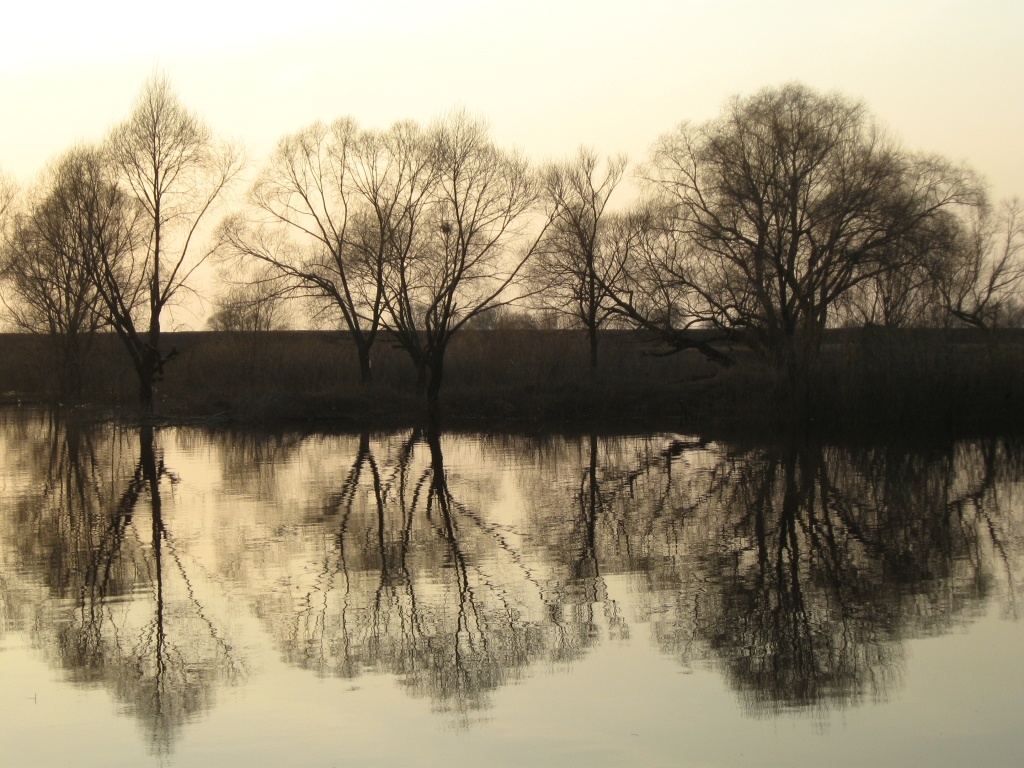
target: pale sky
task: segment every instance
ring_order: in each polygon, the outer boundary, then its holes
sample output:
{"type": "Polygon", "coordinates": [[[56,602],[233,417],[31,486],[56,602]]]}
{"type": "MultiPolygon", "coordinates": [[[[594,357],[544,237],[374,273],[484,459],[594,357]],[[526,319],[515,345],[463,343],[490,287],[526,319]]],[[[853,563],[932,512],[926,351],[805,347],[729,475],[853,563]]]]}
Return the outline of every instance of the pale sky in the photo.
{"type": "Polygon", "coordinates": [[[1024,193],[1024,4],[1018,0],[866,0],[838,2],[799,0],[620,0],[546,0],[383,0],[241,3],[219,0],[50,2],[39,0],[0,12],[0,168],[28,182],[48,160],[81,140],[96,140],[127,114],[146,77],[158,67],[167,73],[183,102],[203,116],[218,134],[241,141],[255,168],[278,139],[313,121],[351,115],[364,125],[382,127],[405,117],[425,122],[455,107],[488,120],[495,138],[539,161],[567,156],[584,144],[603,154],[627,153],[633,162],[643,160],[653,140],[682,121],[712,118],[730,96],[793,80],[865,101],[872,113],[907,146],[966,161],[989,180],[995,197],[1024,193]]]}

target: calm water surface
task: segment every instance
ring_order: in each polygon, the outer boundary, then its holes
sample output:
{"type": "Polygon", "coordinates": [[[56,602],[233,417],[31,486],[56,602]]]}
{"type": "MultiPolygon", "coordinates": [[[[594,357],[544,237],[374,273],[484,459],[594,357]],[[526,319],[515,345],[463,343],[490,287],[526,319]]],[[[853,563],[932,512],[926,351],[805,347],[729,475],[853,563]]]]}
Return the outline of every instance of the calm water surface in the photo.
{"type": "Polygon", "coordinates": [[[994,439],[909,449],[880,446],[788,445],[752,447],[707,443],[682,435],[535,437],[413,433],[311,436],[69,425],[37,412],[8,409],[0,420],[0,766],[51,766],[700,765],[1018,765],[1024,749],[1024,632],[1019,618],[1024,544],[1024,443],[994,439]]]}

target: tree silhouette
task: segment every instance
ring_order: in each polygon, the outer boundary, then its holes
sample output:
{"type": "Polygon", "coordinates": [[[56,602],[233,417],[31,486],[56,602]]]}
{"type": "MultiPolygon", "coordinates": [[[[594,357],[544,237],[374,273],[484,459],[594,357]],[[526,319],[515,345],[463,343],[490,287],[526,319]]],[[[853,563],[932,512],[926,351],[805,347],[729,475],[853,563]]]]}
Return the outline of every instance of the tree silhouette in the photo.
{"type": "Polygon", "coordinates": [[[666,214],[661,224],[681,239],[664,262],[662,283],[686,289],[688,314],[738,337],[786,372],[795,385],[818,355],[823,331],[845,297],[862,282],[908,265],[919,250],[916,239],[930,236],[932,223],[960,207],[981,201],[980,183],[968,172],[940,158],[909,154],[883,135],[861,105],[834,94],[820,94],[803,85],[791,84],[732,99],[718,118],[699,125],[684,124],[658,141],[645,174],[649,185],[666,214]]]}
{"type": "Polygon", "coordinates": [[[24,212],[16,218],[0,257],[0,271],[15,295],[7,307],[16,327],[25,332],[50,334],[59,352],[59,368],[54,373],[59,383],[62,397],[76,401],[81,395],[83,371],[95,332],[105,326],[102,295],[95,281],[96,266],[104,262],[121,287],[124,310],[130,314],[135,311],[140,296],[127,268],[141,237],[138,212],[128,197],[119,189],[100,150],[83,145],[64,154],[42,176],[24,212]]]}
{"type": "Polygon", "coordinates": [[[596,368],[598,361],[598,333],[612,315],[614,306],[609,293],[619,283],[616,273],[618,266],[612,255],[608,232],[609,220],[606,211],[610,198],[625,173],[627,159],[623,156],[608,160],[601,172],[597,157],[592,151],[581,149],[574,159],[546,166],[541,173],[541,198],[551,211],[552,221],[528,267],[529,281],[538,292],[540,303],[568,316],[585,328],[588,336],[591,368],[596,368]]]}
{"type": "Polygon", "coordinates": [[[187,289],[194,271],[210,256],[210,250],[196,254],[195,236],[209,211],[241,168],[241,156],[233,147],[216,144],[205,124],[181,104],[166,77],[155,73],[144,86],[129,117],[111,132],[105,150],[117,172],[120,187],[135,200],[146,223],[146,238],[126,268],[123,258],[115,262],[104,254],[91,265],[94,280],[103,301],[106,320],[116,330],[130,356],[138,377],[140,406],[146,412],[153,410],[153,385],[162,376],[164,365],[176,352],[163,349],[161,336],[164,312],[168,305],[187,289]],[[137,308],[139,304],[146,309],[141,317],[137,308]]]}

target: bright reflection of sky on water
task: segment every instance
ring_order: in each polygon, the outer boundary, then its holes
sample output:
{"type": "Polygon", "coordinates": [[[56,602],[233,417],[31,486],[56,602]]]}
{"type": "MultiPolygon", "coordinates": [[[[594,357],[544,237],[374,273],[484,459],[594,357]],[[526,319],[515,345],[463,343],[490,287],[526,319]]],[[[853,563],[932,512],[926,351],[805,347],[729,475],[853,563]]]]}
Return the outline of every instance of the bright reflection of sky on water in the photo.
{"type": "Polygon", "coordinates": [[[1017,721],[1024,702],[1018,598],[1024,537],[1020,443],[988,440],[910,449],[821,446],[738,448],[676,436],[545,438],[414,433],[320,436],[213,433],[187,428],[143,431],[105,426],[68,429],[28,412],[0,412],[0,654],[2,754],[13,765],[502,765],[1011,765],[1024,745],[1017,721]]]}

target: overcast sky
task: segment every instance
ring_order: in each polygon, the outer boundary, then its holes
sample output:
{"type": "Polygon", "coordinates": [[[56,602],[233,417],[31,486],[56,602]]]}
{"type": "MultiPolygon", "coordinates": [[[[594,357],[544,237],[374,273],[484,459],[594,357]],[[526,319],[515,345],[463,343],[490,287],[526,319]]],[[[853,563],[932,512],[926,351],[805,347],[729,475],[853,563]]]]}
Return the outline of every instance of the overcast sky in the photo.
{"type": "Polygon", "coordinates": [[[0,30],[0,167],[25,183],[51,158],[81,140],[96,140],[127,114],[143,82],[157,67],[167,73],[183,102],[205,118],[217,134],[242,141],[255,167],[279,138],[313,121],[351,115],[364,125],[383,127],[402,117],[427,121],[457,106],[489,121],[495,139],[540,160],[567,156],[583,143],[603,154],[627,153],[633,161],[643,160],[652,141],[681,121],[714,117],[728,97],[795,80],[863,100],[875,116],[908,146],[967,161],[988,179],[996,196],[1024,194],[1024,3],[1019,0],[923,1],[687,0],[544,0],[387,0],[275,2],[243,4],[221,0],[37,2],[3,10],[0,30]]]}

